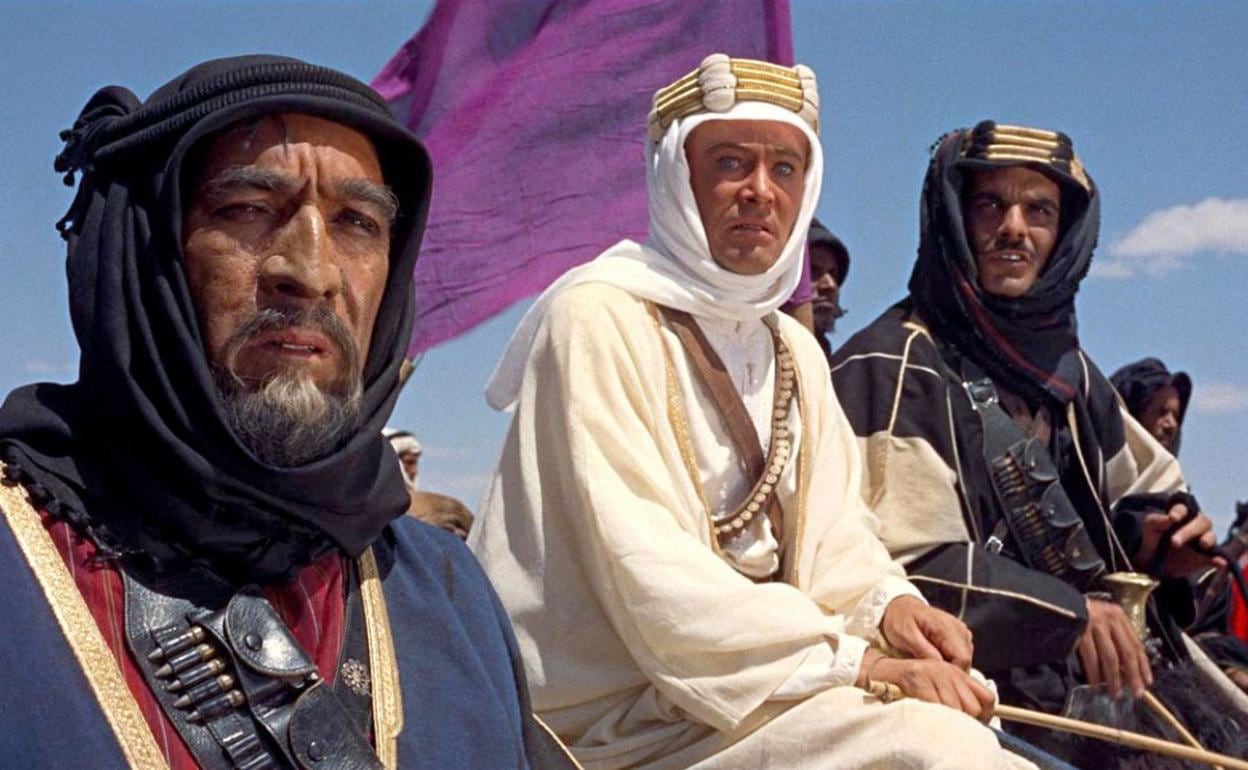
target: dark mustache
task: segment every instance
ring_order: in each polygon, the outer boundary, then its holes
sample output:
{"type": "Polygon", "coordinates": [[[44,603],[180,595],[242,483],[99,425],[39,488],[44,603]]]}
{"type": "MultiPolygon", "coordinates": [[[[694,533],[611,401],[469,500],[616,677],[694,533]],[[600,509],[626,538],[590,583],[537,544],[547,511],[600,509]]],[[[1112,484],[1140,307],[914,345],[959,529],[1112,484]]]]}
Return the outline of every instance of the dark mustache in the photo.
{"type": "Polygon", "coordinates": [[[1028,247],[1024,240],[1000,237],[993,243],[992,251],[1003,251],[1007,250],[1016,251],[1025,254],[1030,258],[1035,259],[1035,254],[1034,250],[1028,247]]]}
{"type": "Polygon", "coordinates": [[[358,370],[359,352],[349,331],[341,319],[324,305],[306,309],[276,307],[259,310],[239,327],[226,341],[221,362],[224,369],[237,379],[234,366],[238,353],[247,342],[259,334],[282,331],[289,328],[298,327],[318,330],[342,351],[344,368],[343,380],[358,370]]]}

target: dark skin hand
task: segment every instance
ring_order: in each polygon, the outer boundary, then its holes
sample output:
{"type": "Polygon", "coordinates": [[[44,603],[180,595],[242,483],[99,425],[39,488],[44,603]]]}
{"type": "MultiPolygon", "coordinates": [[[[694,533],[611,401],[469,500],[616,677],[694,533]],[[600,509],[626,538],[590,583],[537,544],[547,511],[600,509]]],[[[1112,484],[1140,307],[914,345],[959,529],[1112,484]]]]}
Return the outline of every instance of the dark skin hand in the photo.
{"type": "Polygon", "coordinates": [[[1136,696],[1142,695],[1146,687],[1151,686],[1153,679],[1147,653],[1135,632],[1124,610],[1116,603],[1094,599],[1087,599],[1089,621],[1076,647],[1089,685],[1105,683],[1114,699],[1121,696],[1124,682],[1136,696]]]}
{"type": "Polygon", "coordinates": [[[1248,669],[1234,667],[1225,669],[1225,673],[1240,690],[1248,694],[1248,669]]]}
{"type": "Polygon", "coordinates": [[[880,630],[888,644],[899,651],[919,659],[938,661],[947,661],[963,671],[969,670],[973,654],[972,632],[967,626],[951,614],[932,607],[915,597],[907,595],[896,598],[890,602],[880,623],[880,630]]]}
{"type": "MultiPolygon", "coordinates": [[[[1123,610],[1115,603],[1088,599],[1089,622],[1077,645],[1077,650],[1089,684],[1096,685],[1104,683],[1113,697],[1119,697],[1125,685],[1139,697],[1153,680],[1147,654],[1123,610]]],[[[1151,513],[1143,517],[1141,546],[1135,556],[1135,564],[1144,565],[1151,561],[1162,540],[1173,527],[1182,524],[1169,538],[1169,549],[1161,564],[1160,575],[1170,577],[1182,577],[1213,565],[1222,565],[1225,561],[1197,551],[1217,545],[1212,522],[1203,512],[1189,518],[1190,512],[1186,505],[1178,502],[1165,512],[1151,513]]]]}
{"type": "MultiPolygon", "coordinates": [[[[1204,513],[1197,513],[1191,520],[1184,524],[1169,538],[1169,549],[1161,565],[1161,575],[1168,577],[1183,577],[1210,566],[1225,566],[1225,561],[1219,557],[1212,557],[1198,551],[1197,547],[1206,550],[1213,548],[1217,540],[1212,520],[1204,513]]],[[[1171,507],[1167,512],[1147,514],[1142,521],[1142,541],[1134,560],[1137,565],[1144,565],[1150,562],[1162,539],[1170,528],[1184,521],[1190,514],[1186,505],[1179,503],[1171,507]]]]}
{"type": "Polygon", "coordinates": [[[474,520],[472,512],[456,499],[434,493],[419,491],[410,492],[411,504],[408,514],[424,522],[452,533],[465,540],[474,520]]]}

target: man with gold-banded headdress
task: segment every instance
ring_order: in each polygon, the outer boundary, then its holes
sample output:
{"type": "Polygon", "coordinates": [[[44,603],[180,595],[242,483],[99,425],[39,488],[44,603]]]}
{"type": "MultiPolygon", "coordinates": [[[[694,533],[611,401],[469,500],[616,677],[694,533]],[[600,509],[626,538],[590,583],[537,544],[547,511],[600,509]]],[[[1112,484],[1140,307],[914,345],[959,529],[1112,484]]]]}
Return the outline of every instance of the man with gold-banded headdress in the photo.
{"type": "Polygon", "coordinates": [[[831,390],[825,359],[810,333],[776,309],[793,293],[822,175],[815,82],[811,71],[712,55],[699,69],[655,95],[646,153],[651,232],[645,245],[625,240],[555,282],[523,320],[486,393],[493,405],[516,412],[471,542],[514,621],[532,684],[536,709],[587,768],[702,768],[997,767],[1030,766],[1001,750],[993,733],[970,717],[985,713],[993,696],[967,672],[971,639],[961,622],[928,606],[887,555],[858,492],[861,462],[852,432],[831,390]],[[914,697],[885,704],[889,683],[914,697]]]}
{"type": "Polygon", "coordinates": [[[1113,699],[1127,689],[1139,694],[1154,681],[1149,655],[1118,604],[1105,594],[1107,573],[1140,570],[1161,578],[1154,631],[1170,660],[1184,656],[1173,620],[1190,617],[1191,599],[1181,578],[1210,561],[1200,550],[1214,545],[1210,522],[1187,492],[1177,461],[1125,411],[1109,383],[1083,352],[1076,331],[1074,296],[1089,267],[1099,227],[1099,194],[1064,134],[987,122],[947,134],[935,145],[923,190],[920,246],[907,297],[849,340],[833,357],[833,381],[866,457],[864,500],[880,517],[882,539],[932,603],[958,614],[975,634],[974,664],[998,680],[1003,701],[1060,712],[1076,684],[1103,685],[1113,699]]]}

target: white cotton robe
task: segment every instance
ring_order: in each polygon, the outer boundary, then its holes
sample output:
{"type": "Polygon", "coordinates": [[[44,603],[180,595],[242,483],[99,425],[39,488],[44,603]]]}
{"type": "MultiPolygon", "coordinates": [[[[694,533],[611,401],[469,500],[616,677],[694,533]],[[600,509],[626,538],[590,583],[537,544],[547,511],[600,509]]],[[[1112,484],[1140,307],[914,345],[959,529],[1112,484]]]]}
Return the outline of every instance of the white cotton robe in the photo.
{"type": "Polygon", "coordinates": [[[525,660],[535,709],[586,768],[695,768],[1031,767],[1001,752],[989,730],[954,710],[910,700],[883,705],[852,685],[888,600],[914,591],[873,532],[873,517],[859,494],[860,459],[855,438],[831,390],[827,368],[813,338],[788,317],[779,318],[780,329],[797,362],[801,423],[796,451],[779,485],[785,511],[783,582],[755,583],[733,569],[716,550],[697,467],[708,463],[706,447],[727,446],[726,432],[690,372],[676,336],[659,327],[643,301],[619,288],[589,282],[554,296],[536,332],[505,446],[470,541],[511,616],[525,660]]]}

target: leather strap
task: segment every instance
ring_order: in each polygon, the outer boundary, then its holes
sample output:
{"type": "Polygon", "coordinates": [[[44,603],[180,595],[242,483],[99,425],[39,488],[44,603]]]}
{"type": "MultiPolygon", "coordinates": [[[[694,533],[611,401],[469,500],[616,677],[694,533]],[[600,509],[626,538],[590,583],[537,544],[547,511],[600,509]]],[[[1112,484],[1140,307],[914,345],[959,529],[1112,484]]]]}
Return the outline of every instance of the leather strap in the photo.
{"type": "MultiPolygon", "coordinates": [[[[1013,548],[1029,566],[1047,572],[1085,591],[1097,585],[1107,570],[1083,524],[1083,520],[1061,484],[1060,473],[1053,462],[1043,441],[1026,433],[1002,408],[993,382],[974,362],[963,356],[961,366],[964,389],[982,425],[982,447],[989,478],[1013,540],[1013,548]]],[[[999,524],[993,534],[998,543],[1005,539],[999,524]]]]}
{"type": "MultiPolygon", "coordinates": [[[[765,473],[766,461],[759,435],[746,407],[724,364],[693,317],[687,312],[659,305],[660,312],[685,349],[692,365],[707,388],[713,402],[724,421],[747,478],[758,479],[765,473]]],[[[768,501],[767,512],[776,540],[783,543],[783,510],[774,494],[768,501]]],[[[773,403],[779,403],[780,395],[778,391],[779,377],[776,377],[777,392],[773,394],[773,403]]]]}
{"type": "Polygon", "coordinates": [[[333,688],[362,734],[372,736],[372,679],[370,670],[366,620],[363,608],[359,569],[355,559],[345,559],[344,563],[346,591],[344,612],[345,626],[333,688]]]}
{"type": "Polygon", "coordinates": [[[268,770],[322,766],[322,760],[331,760],[334,767],[382,770],[366,735],[370,720],[367,698],[353,697],[345,680],[351,678],[368,685],[367,655],[361,653],[363,614],[359,601],[351,602],[351,595],[359,593],[357,573],[348,572],[347,618],[343,654],[344,662],[356,655],[355,677],[346,677],[342,665],[335,679],[340,691],[321,680],[309,656],[257,588],[247,587],[236,592],[209,572],[193,569],[149,586],[124,571],[127,641],[145,679],[169,720],[185,740],[200,766],[217,770],[268,770]]]}

